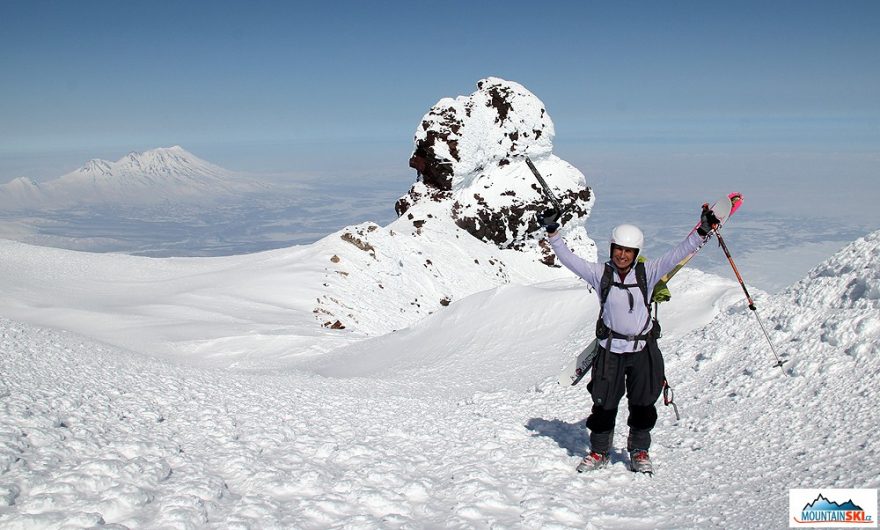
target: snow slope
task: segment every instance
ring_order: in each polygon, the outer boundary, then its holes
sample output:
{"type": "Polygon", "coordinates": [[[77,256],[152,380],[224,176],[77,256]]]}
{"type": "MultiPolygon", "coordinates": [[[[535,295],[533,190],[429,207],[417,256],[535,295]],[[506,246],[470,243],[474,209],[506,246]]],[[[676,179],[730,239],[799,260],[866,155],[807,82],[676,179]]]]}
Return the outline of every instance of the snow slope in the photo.
{"type": "MultiPolygon", "coordinates": [[[[876,380],[880,334],[880,231],[856,241],[781,295],[756,294],[756,302],[780,353],[789,360],[787,375],[770,366],[772,357],[750,311],[734,296],[738,287],[728,280],[684,270],[664,317],[668,371],[683,418],[677,423],[669,410],[661,410],[653,451],[657,472],[653,478],[628,473],[621,450],[612,455],[613,466],[587,477],[572,470],[587,448],[583,423],[590,401],[584,387],[558,387],[554,373],[585,338],[594,311],[582,284],[565,278],[533,284],[515,284],[473,294],[403,330],[353,343],[324,357],[335,362],[319,366],[315,357],[290,357],[284,367],[244,370],[175,364],[105,345],[73,333],[0,319],[0,527],[6,528],[76,528],[107,524],[132,527],[461,528],[758,528],[787,526],[789,487],[880,487],[877,465],[880,446],[871,432],[880,420],[876,380]],[[707,325],[689,330],[680,319],[701,313],[707,325]]],[[[239,317],[252,308],[228,298],[214,298],[215,305],[239,317]]],[[[175,265],[194,273],[180,276],[196,282],[203,259],[175,265]]],[[[103,288],[121,299],[130,285],[107,280],[103,288]]],[[[149,315],[133,316],[132,330],[152,327],[149,315]]],[[[210,284],[222,281],[227,273],[210,264],[210,284]]],[[[621,417],[616,445],[625,440],[625,423],[621,417]]],[[[105,256],[111,262],[127,266],[127,256],[105,256]]],[[[22,284],[15,296],[25,299],[31,284],[22,284]]],[[[57,276],[77,274],[75,264],[57,276]]],[[[264,297],[275,285],[262,285],[264,297]]],[[[89,300],[88,287],[78,300],[89,300]]]]}
{"type": "Polygon", "coordinates": [[[421,230],[405,217],[383,228],[371,223],[350,227],[310,245],[247,255],[212,258],[148,258],[109,254],[92,254],[0,241],[0,304],[6,316],[26,322],[69,330],[141,353],[189,357],[197,361],[223,364],[256,362],[262,365],[292,356],[322,352],[339,344],[402,329],[468,295],[513,281],[523,283],[564,276],[562,269],[547,267],[522,253],[481,243],[446,219],[433,218],[432,230],[421,230]],[[342,330],[329,329],[338,322],[342,330]]]}

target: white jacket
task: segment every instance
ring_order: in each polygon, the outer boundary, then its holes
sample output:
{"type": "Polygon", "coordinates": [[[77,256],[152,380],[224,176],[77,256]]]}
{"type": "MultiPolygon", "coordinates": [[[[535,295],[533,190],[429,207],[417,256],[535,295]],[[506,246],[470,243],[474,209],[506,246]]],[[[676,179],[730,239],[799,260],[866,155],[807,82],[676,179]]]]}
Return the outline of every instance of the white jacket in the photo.
{"type": "MultiPolygon", "coordinates": [[[[635,285],[630,290],[635,302],[630,310],[629,297],[623,288],[611,287],[605,303],[603,321],[609,328],[620,334],[633,336],[645,334],[650,330],[651,324],[648,318],[648,308],[644,305],[642,293],[636,285],[635,263],[625,278],[619,279],[616,268],[613,264],[615,279],[621,283],[635,285]]],[[[672,270],[680,261],[698,248],[704,239],[694,231],[680,243],[656,259],[648,260],[645,264],[648,291],[649,295],[662,276],[672,270]]],[[[605,264],[589,262],[573,254],[561,237],[558,233],[548,239],[561,263],[592,286],[598,297],[602,277],[604,273],[605,264]]],[[[610,350],[616,353],[638,352],[645,347],[645,341],[634,341],[612,338],[610,350]]]]}

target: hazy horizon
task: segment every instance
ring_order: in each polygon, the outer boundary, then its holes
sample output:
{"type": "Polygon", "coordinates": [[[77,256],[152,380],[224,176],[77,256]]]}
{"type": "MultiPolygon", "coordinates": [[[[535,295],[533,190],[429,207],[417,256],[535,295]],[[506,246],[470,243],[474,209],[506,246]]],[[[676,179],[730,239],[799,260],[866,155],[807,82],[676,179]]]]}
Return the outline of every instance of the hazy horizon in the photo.
{"type": "Polygon", "coordinates": [[[23,176],[41,181],[75,169],[90,157],[117,159],[129,152],[178,145],[231,170],[290,175],[329,175],[345,179],[374,174],[406,176],[413,135],[424,113],[441,98],[470,94],[480,78],[495,76],[521,83],[543,101],[556,126],[556,153],[590,175],[647,183],[656,178],[695,179],[724,172],[759,181],[770,178],[793,185],[802,180],[813,183],[829,176],[821,160],[831,158],[843,168],[835,177],[873,183],[880,159],[880,33],[880,4],[872,1],[752,1],[724,4],[687,1],[661,5],[643,1],[609,4],[558,2],[541,6],[518,0],[498,6],[453,0],[441,7],[395,1],[370,6],[352,0],[302,7],[280,2],[249,4],[203,2],[138,4],[88,0],[73,4],[15,1],[0,4],[0,15],[9,23],[0,37],[0,69],[7,73],[0,93],[0,182],[23,176]],[[423,23],[440,15],[455,20],[455,27],[423,23]],[[771,173],[760,166],[769,160],[777,166],[771,173]]]}

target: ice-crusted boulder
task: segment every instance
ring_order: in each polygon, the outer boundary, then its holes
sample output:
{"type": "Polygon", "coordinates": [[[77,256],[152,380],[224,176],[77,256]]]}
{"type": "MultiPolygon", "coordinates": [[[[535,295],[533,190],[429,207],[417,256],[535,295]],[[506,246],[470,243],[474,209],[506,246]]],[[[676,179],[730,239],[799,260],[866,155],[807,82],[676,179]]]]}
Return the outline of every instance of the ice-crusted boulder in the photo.
{"type": "Polygon", "coordinates": [[[407,194],[397,201],[395,208],[399,216],[419,217],[411,211],[426,202],[445,203],[456,225],[482,241],[490,242],[500,248],[534,252],[548,265],[556,262],[552,252],[541,240],[543,234],[535,219],[535,213],[550,206],[525,161],[529,156],[564,206],[563,227],[565,237],[571,247],[587,256],[595,256],[595,247],[583,226],[593,204],[593,194],[580,170],[552,154],[554,131],[553,123],[542,101],[520,84],[489,76],[477,83],[478,90],[468,96],[440,99],[422,119],[416,131],[410,166],[417,170],[419,176],[407,194]]]}

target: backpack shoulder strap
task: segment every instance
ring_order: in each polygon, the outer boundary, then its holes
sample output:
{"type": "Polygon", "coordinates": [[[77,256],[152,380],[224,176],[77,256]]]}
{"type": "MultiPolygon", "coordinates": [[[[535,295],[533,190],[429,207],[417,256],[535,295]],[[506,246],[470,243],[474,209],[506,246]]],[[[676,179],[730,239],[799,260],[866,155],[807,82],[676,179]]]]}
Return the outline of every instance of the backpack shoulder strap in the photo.
{"type": "Polygon", "coordinates": [[[600,307],[603,308],[613,282],[613,268],[607,261],[605,264],[603,275],[601,279],[599,292],[600,298],[600,307]]]}
{"type": "Polygon", "coordinates": [[[637,284],[643,295],[645,305],[650,313],[651,307],[647,285],[646,268],[644,262],[639,261],[636,265],[635,269],[637,284]]]}

